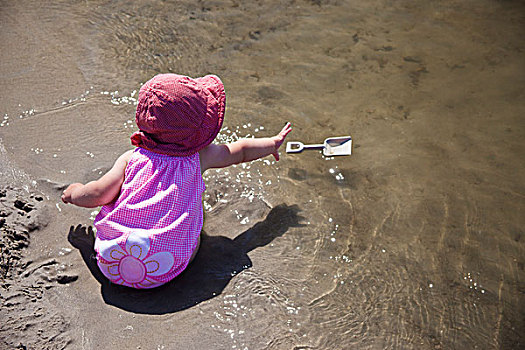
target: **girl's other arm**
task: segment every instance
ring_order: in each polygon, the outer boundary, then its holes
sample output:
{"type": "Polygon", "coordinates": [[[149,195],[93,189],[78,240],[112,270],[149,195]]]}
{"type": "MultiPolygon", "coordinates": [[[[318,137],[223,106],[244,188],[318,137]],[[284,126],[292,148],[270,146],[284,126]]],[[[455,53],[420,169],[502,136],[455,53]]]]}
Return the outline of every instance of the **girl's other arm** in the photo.
{"type": "Polygon", "coordinates": [[[255,160],[272,154],[278,162],[279,156],[278,150],[291,130],[291,124],[287,123],[280,132],[275,136],[267,138],[244,139],[228,144],[219,145],[211,144],[200,152],[201,170],[203,172],[210,168],[219,168],[226,167],[231,165],[255,160]]]}
{"type": "Polygon", "coordinates": [[[92,181],[84,185],[80,183],[75,183],[68,186],[61,197],[63,202],[74,204],[78,206],[92,208],[107,204],[113,202],[119,194],[121,186],[124,180],[125,169],[134,150],[129,150],[119,157],[109,172],[96,181],[92,181]]]}

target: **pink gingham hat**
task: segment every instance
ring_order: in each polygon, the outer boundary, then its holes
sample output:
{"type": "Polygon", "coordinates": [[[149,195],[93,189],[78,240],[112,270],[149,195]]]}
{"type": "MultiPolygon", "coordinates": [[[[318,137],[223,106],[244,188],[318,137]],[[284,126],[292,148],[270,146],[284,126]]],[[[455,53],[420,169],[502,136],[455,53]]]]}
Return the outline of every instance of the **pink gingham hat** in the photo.
{"type": "Polygon", "coordinates": [[[222,81],[216,75],[208,75],[199,78],[195,78],[174,74],[159,74],[144,84],[139,91],[138,103],[136,113],[136,123],[139,130],[130,137],[133,145],[158,153],[173,156],[188,156],[194,154],[208,145],[215,139],[222,125],[225,108],[225,93],[222,81]]]}

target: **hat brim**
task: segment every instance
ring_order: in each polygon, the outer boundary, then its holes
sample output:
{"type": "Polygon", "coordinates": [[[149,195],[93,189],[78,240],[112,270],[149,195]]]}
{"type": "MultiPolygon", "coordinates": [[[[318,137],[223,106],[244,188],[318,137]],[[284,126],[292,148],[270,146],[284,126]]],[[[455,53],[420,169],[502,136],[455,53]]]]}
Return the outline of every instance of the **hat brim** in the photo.
{"type": "Polygon", "coordinates": [[[210,144],[211,144],[218,134],[222,126],[224,118],[225,112],[226,97],[224,85],[219,77],[215,75],[206,75],[206,76],[193,79],[204,87],[204,91],[208,92],[208,107],[215,105],[218,107],[216,108],[208,108],[206,118],[208,126],[207,130],[209,134],[205,141],[200,144],[192,153],[196,153],[210,144]]]}

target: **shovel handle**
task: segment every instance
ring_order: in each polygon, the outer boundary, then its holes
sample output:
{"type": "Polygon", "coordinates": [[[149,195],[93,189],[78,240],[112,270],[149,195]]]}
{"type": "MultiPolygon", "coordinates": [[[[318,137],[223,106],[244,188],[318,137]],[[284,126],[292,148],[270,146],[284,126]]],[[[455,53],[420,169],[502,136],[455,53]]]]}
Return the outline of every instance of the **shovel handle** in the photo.
{"type": "Polygon", "coordinates": [[[316,144],[306,145],[301,142],[295,141],[290,141],[292,142],[287,142],[286,148],[286,152],[289,153],[297,153],[301,152],[305,149],[320,149],[324,148],[324,144],[316,144]]]}
{"type": "Polygon", "coordinates": [[[308,145],[304,145],[304,149],[323,149],[325,147],[324,144],[312,144],[308,145]]]}
{"type": "Polygon", "coordinates": [[[292,141],[291,142],[287,142],[286,147],[286,153],[297,153],[301,152],[304,148],[304,144],[300,142],[292,141]]]}

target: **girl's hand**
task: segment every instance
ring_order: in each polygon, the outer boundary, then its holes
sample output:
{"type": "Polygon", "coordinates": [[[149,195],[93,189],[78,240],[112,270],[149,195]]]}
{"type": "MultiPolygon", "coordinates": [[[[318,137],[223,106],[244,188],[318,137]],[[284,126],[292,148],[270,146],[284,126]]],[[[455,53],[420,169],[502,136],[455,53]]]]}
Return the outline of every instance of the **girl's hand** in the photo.
{"type": "Polygon", "coordinates": [[[61,197],[62,201],[65,203],[71,203],[71,198],[72,194],[76,188],[82,187],[83,185],[79,183],[75,183],[70,185],[64,190],[64,191],[61,197]]]}
{"type": "Polygon", "coordinates": [[[286,137],[291,131],[292,130],[291,123],[288,122],[283,128],[278,135],[277,135],[271,138],[275,141],[275,149],[273,153],[272,151],[272,154],[276,160],[277,161],[279,161],[279,154],[278,150],[284,141],[286,137]]]}
{"type": "Polygon", "coordinates": [[[92,208],[108,204],[116,200],[120,192],[121,186],[124,181],[126,167],[133,154],[133,150],[129,150],[120,156],[110,170],[98,180],[89,182],[84,185],[80,183],[74,183],[68,186],[64,191],[61,198],[64,203],[69,203],[83,207],[92,208]]]}

